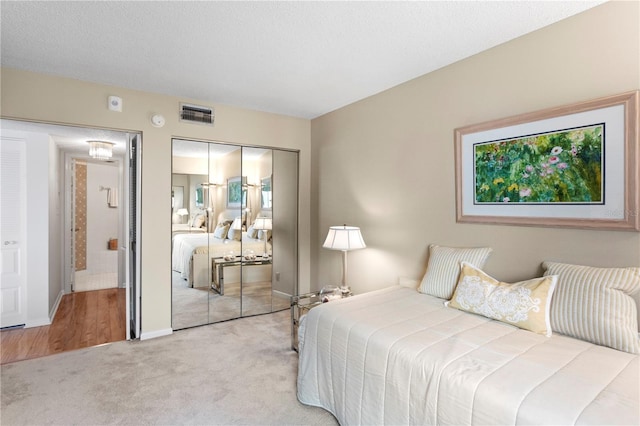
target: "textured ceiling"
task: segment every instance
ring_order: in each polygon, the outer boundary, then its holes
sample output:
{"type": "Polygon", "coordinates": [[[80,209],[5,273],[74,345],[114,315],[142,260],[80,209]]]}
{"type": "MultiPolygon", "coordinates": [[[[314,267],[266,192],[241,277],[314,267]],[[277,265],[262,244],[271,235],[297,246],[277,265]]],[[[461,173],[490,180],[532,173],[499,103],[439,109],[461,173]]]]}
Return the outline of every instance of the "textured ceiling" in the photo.
{"type": "Polygon", "coordinates": [[[202,1],[140,2],[130,1],[60,2],[2,1],[0,6],[1,24],[1,66],[28,70],[163,94],[306,118],[316,117],[598,5],[604,1],[526,1],[320,2],[295,1],[285,2],[202,1]]]}

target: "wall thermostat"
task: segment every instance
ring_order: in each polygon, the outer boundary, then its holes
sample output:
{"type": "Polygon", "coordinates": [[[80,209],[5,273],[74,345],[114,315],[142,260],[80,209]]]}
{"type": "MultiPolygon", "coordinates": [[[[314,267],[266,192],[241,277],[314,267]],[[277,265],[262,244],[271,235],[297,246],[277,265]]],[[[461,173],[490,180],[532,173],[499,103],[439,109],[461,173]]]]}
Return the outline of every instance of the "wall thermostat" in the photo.
{"type": "Polygon", "coordinates": [[[122,100],[120,97],[116,96],[109,96],[108,99],[108,106],[109,110],[120,112],[122,111],[122,100]]]}
{"type": "Polygon", "coordinates": [[[162,115],[158,114],[154,114],[151,118],[151,122],[154,127],[158,127],[159,128],[164,126],[165,124],[165,119],[162,115]]]}

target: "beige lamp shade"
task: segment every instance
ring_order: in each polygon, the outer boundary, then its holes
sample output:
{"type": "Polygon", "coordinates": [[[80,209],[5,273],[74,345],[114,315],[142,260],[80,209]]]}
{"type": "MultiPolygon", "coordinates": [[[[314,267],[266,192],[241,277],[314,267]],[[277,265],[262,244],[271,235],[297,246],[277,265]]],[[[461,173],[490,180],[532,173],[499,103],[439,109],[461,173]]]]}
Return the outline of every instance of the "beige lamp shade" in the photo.
{"type": "Polygon", "coordinates": [[[188,210],[185,208],[179,208],[176,213],[177,215],[181,217],[181,221],[183,221],[184,216],[188,216],[189,214],[188,210]]]}
{"type": "Polygon", "coordinates": [[[268,217],[257,217],[253,225],[254,229],[263,231],[264,243],[264,248],[263,257],[268,259],[267,245],[267,241],[268,237],[267,232],[264,232],[272,229],[272,218],[268,217]]]}
{"type": "Polygon", "coordinates": [[[342,268],[341,291],[344,295],[342,296],[351,294],[351,291],[346,282],[347,272],[347,252],[353,250],[366,248],[366,245],[363,239],[359,228],[357,227],[342,225],[344,226],[331,226],[324,243],[322,247],[329,249],[342,251],[342,268]]]}
{"type": "Polygon", "coordinates": [[[344,226],[331,226],[328,233],[323,246],[325,248],[333,250],[337,250],[348,251],[358,249],[366,248],[366,245],[361,234],[360,228],[356,227],[343,225],[344,226]]]}
{"type": "Polygon", "coordinates": [[[268,217],[257,217],[253,225],[253,228],[257,230],[271,230],[272,228],[272,219],[268,217]]]}

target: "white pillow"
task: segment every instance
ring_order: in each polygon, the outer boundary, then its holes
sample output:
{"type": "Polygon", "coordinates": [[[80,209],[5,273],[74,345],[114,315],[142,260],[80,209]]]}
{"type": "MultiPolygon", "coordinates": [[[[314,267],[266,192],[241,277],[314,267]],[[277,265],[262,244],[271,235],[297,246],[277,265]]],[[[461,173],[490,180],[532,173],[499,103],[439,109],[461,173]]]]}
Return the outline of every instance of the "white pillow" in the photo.
{"type": "Polygon", "coordinates": [[[223,239],[225,239],[227,235],[229,229],[229,225],[227,224],[219,224],[214,231],[214,238],[223,239]]]}
{"type": "Polygon", "coordinates": [[[604,346],[635,354],[640,353],[637,318],[637,306],[631,295],[640,290],[640,267],[618,268],[604,268],[549,262],[544,262],[545,275],[558,275],[558,280],[551,306],[551,324],[553,331],[604,346]]]}
{"type": "Polygon", "coordinates": [[[205,217],[202,215],[196,215],[193,220],[192,228],[193,227],[198,228],[202,227],[205,221],[205,217]]]}
{"type": "Polygon", "coordinates": [[[265,234],[266,236],[266,240],[269,241],[271,237],[271,230],[259,230],[258,233],[257,238],[260,240],[264,241],[265,239],[265,234]]]}
{"type": "Polygon", "coordinates": [[[242,235],[242,230],[238,229],[231,229],[233,228],[229,229],[227,235],[227,239],[232,240],[241,241],[242,235]]]}
{"type": "Polygon", "coordinates": [[[250,226],[247,231],[247,234],[248,238],[257,239],[258,235],[258,230],[254,229],[254,227],[252,226],[250,226]]]}
{"type": "Polygon", "coordinates": [[[478,268],[483,268],[492,250],[490,247],[472,248],[464,248],[446,247],[435,245],[429,245],[429,258],[426,272],[418,289],[419,292],[440,298],[449,300],[452,296],[455,288],[457,284],[460,273],[461,262],[466,262],[478,268]]]}

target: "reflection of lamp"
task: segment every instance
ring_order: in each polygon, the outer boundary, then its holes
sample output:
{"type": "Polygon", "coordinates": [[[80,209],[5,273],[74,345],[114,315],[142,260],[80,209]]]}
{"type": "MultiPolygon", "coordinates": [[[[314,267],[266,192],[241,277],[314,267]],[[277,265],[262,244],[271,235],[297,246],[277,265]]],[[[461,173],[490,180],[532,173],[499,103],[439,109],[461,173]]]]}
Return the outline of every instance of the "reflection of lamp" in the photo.
{"type": "Polygon", "coordinates": [[[90,146],[89,150],[89,154],[92,158],[100,160],[107,160],[112,158],[112,149],[115,144],[110,142],[98,141],[87,141],[90,146]]]}
{"type": "Polygon", "coordinates": [[[185,208],[181,208],[175,213],[180,216],[182,216],[180,217],[187,216],[189,214],[188,210],[185,208]]]}
{"type": "Polygon", "coordinates": [[[358,249],[366,248],[366,245],[363,239],[359,228],[350,226],[342,225],[344,226],[331,226],[322,247],[333,250],[341,250],[343,253],[343,262],[341,288],[340,288],[343,294],[350,294],[350,288],[346,285],[347,265],[347,251],[358,249]]]}
{"type": "Polygon", "coordinates": [[[267,231],[272,229],[272,218],[266,217],[257,217],[253,225],[254,229],[263,231],[264,239],[264,248],[263,257],[266,258],[269,256],[267,250],[267,231]]]}

